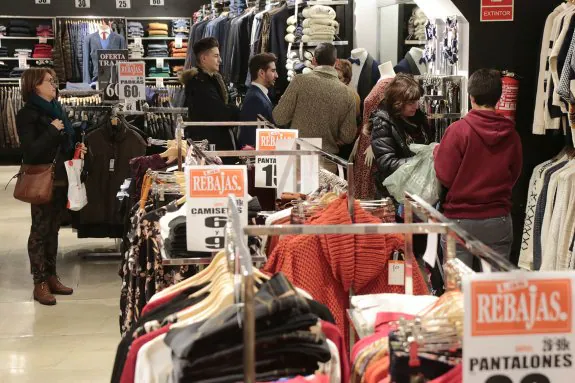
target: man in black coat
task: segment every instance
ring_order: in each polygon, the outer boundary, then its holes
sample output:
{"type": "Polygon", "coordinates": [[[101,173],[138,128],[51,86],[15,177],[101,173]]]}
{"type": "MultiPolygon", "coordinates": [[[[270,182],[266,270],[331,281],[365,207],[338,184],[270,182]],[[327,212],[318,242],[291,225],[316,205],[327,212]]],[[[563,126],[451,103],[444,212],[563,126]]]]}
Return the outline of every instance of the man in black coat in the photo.
{"type": "MultiPolygon", "coordinates": [[[[211,37],[200,40],[194,44],[193,49],[197,62],[197,67],[184,72],[180,76],[180,80],[185,86],[186,102],[189,112],[190,121],[199,122],[226,121],[238,121],[239,109],[234,105],[228,103],[228,92],[222,77],[219,72],[221,61],[218,41],[211,37]]],[[[195,140],[208,140],[210,144],[216,144],[216,150],[235,150],[235,144],[234,138],[231,128],[221,127],[195,126],[186,128],[186,137],[195,140]]]]}
{"type": "MultiPolygon", "coordinates": [[[[253,80],[245,98],[240,115],[241,121],[256,121],[259,114],[273,124],[274,122],[272,114],[273,110],[273,105],[269,97],[269,89],[273,87],[278,76],[276,68],[276,63],[277,59],[275,55],[270,53],[264,53],[253,56],[249,61],[250,75],[253,80]]],[[[249,145],[255,147],[256,143],[256,127],[250,126],[242,126],[240,132],[238,139],[240,148],[249,145]]]]}

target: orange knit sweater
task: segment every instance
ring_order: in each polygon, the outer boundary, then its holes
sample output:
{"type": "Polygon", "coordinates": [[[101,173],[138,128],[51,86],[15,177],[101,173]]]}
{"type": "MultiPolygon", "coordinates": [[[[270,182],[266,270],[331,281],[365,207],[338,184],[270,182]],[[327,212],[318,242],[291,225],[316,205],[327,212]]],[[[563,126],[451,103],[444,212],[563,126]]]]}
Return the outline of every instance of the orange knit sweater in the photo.
{"type": "MultiPolygon", "coordinates": [[[[331,311],[342,334],[348,339],[348,323],[346,311],[349,307],[349,292],[352,287],[355,295],[386,293],[404,293],[404,286],[388,286],[388,261],[396,249],[402,249],[404,245],[403,234],[381,235],[377,234],[363,235],[343,234],[331,235],[295,235],[282,237],[262,270],[271,274],[282,271],[294,285],[311,293],[315,300],[327,306],[331,311]]],[[[342,197],[333,202],[323,211],[307,220],[305,224],[328,225],[352,223],[347,208],[347,197],[342,197]]],[[[416,295],[428,294],[428,290],[419,268],[414,264],[413,271],[413,290],[416,295]]],[[[381,223],[381,221],[364,210],[356,202],[355,207],[356,223],[381,223]]]]}

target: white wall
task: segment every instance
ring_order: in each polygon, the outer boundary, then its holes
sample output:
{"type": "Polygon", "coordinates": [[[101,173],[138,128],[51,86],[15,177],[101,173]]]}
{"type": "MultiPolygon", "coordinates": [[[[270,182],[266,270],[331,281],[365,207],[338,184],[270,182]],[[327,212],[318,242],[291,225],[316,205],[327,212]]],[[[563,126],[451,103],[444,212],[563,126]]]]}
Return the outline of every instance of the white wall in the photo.
{"type": "Polygon", "coordinates": [[[356,0],[354,3],[354,48],[365,48],[373,57],[377,57],[378,45],[377,37],[378,33],[377,26],[378,28],[377,0],[356,0]]]}

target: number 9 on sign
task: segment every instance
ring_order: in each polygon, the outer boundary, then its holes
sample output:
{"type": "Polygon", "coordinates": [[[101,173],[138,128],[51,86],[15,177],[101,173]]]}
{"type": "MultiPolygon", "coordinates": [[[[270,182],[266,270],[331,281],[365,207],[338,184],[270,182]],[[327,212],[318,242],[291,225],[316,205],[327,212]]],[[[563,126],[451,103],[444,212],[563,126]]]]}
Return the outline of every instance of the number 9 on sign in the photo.
{"type": "Polygon", "coordinates": [[[209,237],[205,239],[205,243],[207,248],[215,250],[223,248],[225,243],[225,237],[221,236],[217,237],[209,237]]]}

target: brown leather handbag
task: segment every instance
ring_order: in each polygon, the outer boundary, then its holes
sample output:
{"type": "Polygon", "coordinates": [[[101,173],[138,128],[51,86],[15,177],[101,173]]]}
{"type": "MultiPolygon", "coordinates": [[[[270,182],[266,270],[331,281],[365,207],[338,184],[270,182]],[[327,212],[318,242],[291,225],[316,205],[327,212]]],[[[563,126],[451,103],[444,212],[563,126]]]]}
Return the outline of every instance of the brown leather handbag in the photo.
{"type": "Polygon", "coordinates": [[[54,182],[54,175],[57,155],[54,161],[50,164],[32,165],[22,164],[19,173],[14,176],[17,180],[13,196],[15,199],[32,204],[37,205],[47,204],[52,201],[54,182]]]}

